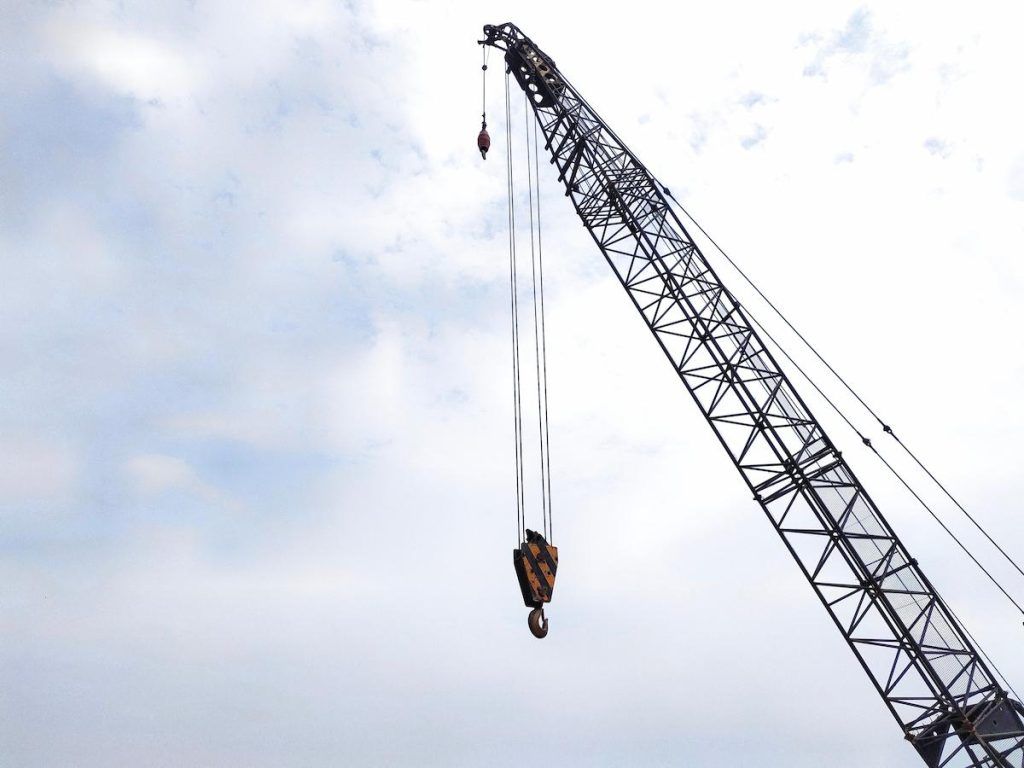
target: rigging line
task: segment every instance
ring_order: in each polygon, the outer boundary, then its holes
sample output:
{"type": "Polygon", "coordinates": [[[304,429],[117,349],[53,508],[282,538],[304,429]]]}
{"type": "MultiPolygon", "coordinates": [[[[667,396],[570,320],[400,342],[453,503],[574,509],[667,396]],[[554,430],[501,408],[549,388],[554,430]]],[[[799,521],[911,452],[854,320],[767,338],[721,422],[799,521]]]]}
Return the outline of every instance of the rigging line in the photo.
{"type": "Polygon", "coordinates": [[[488,46],[482,44],[482,111],[481,116],[485,126],[486,124],[486,76],[488,56],[488,46]]]}
{"type": "Polygon", "coordinates": [[[1024,609],[1007,591],[1002,585],[943,521],[937,514],[873,445],[870,439],[866,438],[843,412],[822,390],[814,380],[792,357],[787,351],[756,318],[749,309],[740,305],[751,321],[772,343],[783,356],[823,398],[826,402],[855,433],[860,437],[863,442],[941,527],[952,540],[956,543],[1020,613],[1024,617],[1024,609]]]}
{"type": "Polygon", "coordinates": [[[864,400],[762,291],[742,269],[706,231],[701,225],[674,196],[670,190],[659,180],[655,179],[665,193],[739,274],[768,305],[774,312],[796,335],[815,356],[853,396],[881,426],[884,433],[888,434],[966,517],[984,537],[1012,566],[1020,575],[1024,576],[1024,569],[994,538],[908,446],[898,437],[894,431],[864,400]]]}
{"type": "MultiPolygon", "coordinates": [[[[1009,600],[1023,616],[1024,610],[926,503],[862,434],[810,377],[752,315],[747,309],[748,315],[803,376],[853,430],[860,436],[862,440],[897,478],[970,558],[1009,600]]],[[[797,335],[803,342],[852,393],[851,388],[800,333],[706,231],[674,196],[669,189],[648,170],[647,171],[680,210],[743,277],[776,313],[797,335]]],[[[889,429],[867,405],[854,393],[857,398],[864,406],[882,425],[885,430],[891,433],[889,429]]]]}
{"type": "MultiPolygon", "coordinates": [[[[860,438],[864,444],[869,446],[883,462],[887,467],[908,489],[940,525],[968,555],[981,570],[988,576],[1019,611],[1021,607],[1006,592],[999,583],[995,581],[991,575],[980,564],[977,560],[955,536],[948,529],[937,516],[931,508],[921,500],[891,466],[886,462],[872,445],[869,440],[865,437],[835,403],[825,394],[817,383],[810,376],[792,357],[787,351],[757,319],[749,308],[743,307],[733,296],[733,299],[749,317],[752,322],[772,343],[775,347],[796,369],[803,377],[822,397],[837,414],[860,438]]],[[[1015,697],[1019,698],[1006,678],[994,663],[980,647],[977,641],[959,618],[949,609],[954,619],[958,622],[965,633],[980,651],[990,666],[1015,697]]],[[[684,214],[699,227],[701,226],[683,209],[684,214]]],[[[881,554],[881,550],[876,541],[875,545],[881,554]]],[[[898,576],[901,583],[903,583],[902,577],[898,576]]],[[[671,197],[671,193],[666,190],[667,194],[671,197]]],[[[680,208],[683,207],[676,201],[680,208]]],[[[863,529],[863,523],[859,521],[863,529]]],[[[904,583],[904,587],[910,588],[904,583]]],[[[919,602],[915,597],[915,603],[919,602]]],[[[942,634],[940,631],[940,638],[942,634]]]]}
{"type": "Polygon", "coordinates": [[[519,340],[515,222],[514,181],[512,151],[508,73],[506,71],[505,84],[506,150],[509,234],[510,291],[512,323],[513,389],[516,489],[516,543],[521,542],[525,536],[525,513],[522,452],[521,395],[519,355],[519,340]]]}
{"type": "Polygon", "coordinates": [[[887,429],[887,433],[897,442],[910,457],[959,509],[1018,572],[1024,577],[1024,570],[989,534],[981,525],[953,495],[946,487],[901,440],[891,429],[887,429]]]}
{"type": "Polygon", "coordinates": [[[511,190],[510,139],[507,137],[506,170],[507,218],[509,237],[510,300],[512,329],[512,368],[513,402],[514,450],[515,457],[516,543],[520,542],[520,513],[521,509],[519,475],[519,438],[517,414],[519,409],[518,402],[518,389],[516,382],[517,360],[515,340],[515,294],[514,290],[515,272],[513,256],[514,248],[513,205],[511,190]]]}
{"type": "MultiPolygon", "coordinates": [[[[859,436],[864,444],[870,446],[870,440],[864,437],[850,420],[822,390],[817,383],[792,357],[788,352],[757,319],[752,311],[740,304],[734,296],[734,301],[753,323],[772,343],[776,349],[803,377],[819,394],[846,424],[859,436]]],[[[895,578],[908,592],[912,591],[901,574],[896,574],[895,578]]],[[[864,533],[869,533],[868,529],[861,518],[854,514],[852,515],[864,533]]],[[[876,550],[880,556],[885,556],[882,547],[876,540],[871,539],[876,550]]],[[[923,607],[918,596],[912,596],[912,600],[919,608],[923,607]]],[[[840,492],[836,490],[837,496],[846,504],[850,501],[840,492]]],[[[942,632],[936,629],[939,637],[949,645],[949,639],[944,636],[942,632]]]]}
{"type": "Polygon", "coordinates": [[[520,490],[520,530],[521,540],[525,539],[526,521],[526,503],[523,411],[522,366],[519,283],[518,262],[517,220],[515,203],[516,189],[514,173],[514,154],[512,150],[511,119],[511,108],[510,102],[507,123],[509,130],[510,197],[512,209],[512,217],[511,228],[513,244],[512,263],[512,279],[515,363],[515,384],[517,396],[516,411],[516,423],[518,435],[518,479],[520,490]]]}
{"type": "Polygon", "coordinates": [[[543,536],[549,538],[547,502],[545,492],[545,455],[540,350],[540,330],[537,288],[537,267],[534,237],[535,228],[534,223],[533,169],[531,165],[530,119],[528,103],[524,95],[524,128],[526,148],[526,161],[528,176],[528,191],[530,234],[531,278],[534,324],[536,377],[537,391],[537,404],[538,436],[540,456],[540,470],[543,536]]]}
{"type": "Polygon", "coordinates": [[[548,391],[546,341],[546,330],[543,267],[542,234],[541,217],[541,189],[539,181],[539,158],[538,125],[536,119],[533,123],[535,178],[537,182],[537,197],[536,201],[537,213],[538,268],[540,301],[542,373],[543,379],[544,405],[544,432],[547,486],[547,499],[549,531],[549,542],[553,542],[552,497],[551,488],[550,449],[550,439],[548,405],[548,391]]]}
{"type": "Polygon", "coordinates": [[[514,172],[514,153],[511,146],[512,142],[511,102],[510,100],[508,121],[510,160],[511,171],[510,180],[510,198],[512,202],[513,217],[512,226],[514,248],[513,253],[513,291],[515,302],[514,317],[515,327],[516,385],[518,395],[517,418],[519,449],[519,473],[521,516],[521,537],[525,540],[527,502],[526,498],[524,433],[523,412],[522,356],[519,284],[520,280],[518,268],[518,241],[516,235],[518,220],[515,215],[515,206],[516,188],[514,172]]]}
{"type": "MultiPolygon", "coordinates": [[[[868,442],[862,434],[850,420],[803,369],[761,323],[757,319],[749,309],[745,307],[730,293],[731,298],[736,304],[774,345],[778,350],[800,373],[808,382],[825,400],[840,417],[864,442],[868,442]]],[[[895,578],[910,592],[910,588],[904,581],[902,575],[897,574],[895,578]]],[[[789,408],[795,413],[799,411],[794,404],[789,403],[789,408]]],[[[883,554],[879,543],[873,542],[880,555],[883,554]]],[[[861,520],[855,516],[862,529],[866,532],[867,530],[861,520]]],[[[914,602],[921,608],[918,598],[914,597],[914,602]]],[[[840,493],[839,499],[846,501],[844,496],[840,493]]],[[[938,633],[942,638],[942,632],[938,633]]]]}
{"type": "MultiPolygon", "coordinates": [[[[866,443],[868,442],[860,431],[814,380],[792,357],[788,352],[758,319],[750,309],[742,305],[736,297],[729,292],[729,296],[736,305],[775,347],[819,394],[846,424],[866,443]]],[[[800,414],[802,410],[794,404],[783,390],[780,394],[780,399],[785,401],[782,406],[792,414],[800,414]]],[[[863,521],[854,514],[855,519],[866,534],[868,531],[863,521]]],[[[873,541],[874,545],[880,556],[884,555],[882,548],[877,541],[873,541]]],[[[895,576],[909,592],[910,587],[904,582],[901,575],[895,576]]],[[[836,491],[839,497],[845,505],[848,501],[843,494],[836,491]]],[[[919,600],[915,596],[914,600],[920,608],[919,600]]],[[[758,352],[756,357],[760,358],[762,353],[758,352]]]]}
{"type": "Polygon", "coordinates": [[[1022,616],[1024,616],[1024,609],[1006,590],[944,523],[903,478],[876,449],[873,445],[868,445],[869,449],[888,467],[893,474],[921,504],[989,579],[1006,597],[1015,607],[1022,616]]]}

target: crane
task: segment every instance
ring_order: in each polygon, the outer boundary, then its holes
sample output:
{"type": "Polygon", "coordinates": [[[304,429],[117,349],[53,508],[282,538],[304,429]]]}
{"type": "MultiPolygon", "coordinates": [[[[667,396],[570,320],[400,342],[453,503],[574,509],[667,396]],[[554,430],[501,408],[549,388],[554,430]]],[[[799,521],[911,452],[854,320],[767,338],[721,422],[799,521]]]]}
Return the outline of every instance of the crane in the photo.
{"type": "MultiPolygon", "coordinates": [[[[965,628],[932,585],[778,363],[743,308],[715,272],[671,206],[665,189],[567,80],[553,60],[514,24],[485,25],[482,44],[503,51],[506,68],[523,90],[567,197],[764,513],[903,732],[929,768],[1024,768],[1024,707],[1003,686],[965,628]]],[[[520,574],[526,604],[540,607],[546,596],[528,588],[520,574]]]]}

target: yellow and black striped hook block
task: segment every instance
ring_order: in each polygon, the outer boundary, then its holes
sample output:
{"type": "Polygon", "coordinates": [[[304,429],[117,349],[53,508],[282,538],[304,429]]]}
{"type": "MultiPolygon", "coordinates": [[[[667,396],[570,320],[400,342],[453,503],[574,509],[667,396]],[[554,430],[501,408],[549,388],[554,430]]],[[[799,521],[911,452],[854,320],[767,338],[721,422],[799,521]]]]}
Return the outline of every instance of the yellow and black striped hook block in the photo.
{"type": "Polygon", "coordinates": [[[558,560],[557,548],[548,543],[540,533],[527,529],[525,541],[514,552],[514,565],[525,605],[534,609],[530,616],[530,627],[536,637],[544,637],[547,633],[547,620],[543,614],[543,605],[552,599],[558,560]]]}

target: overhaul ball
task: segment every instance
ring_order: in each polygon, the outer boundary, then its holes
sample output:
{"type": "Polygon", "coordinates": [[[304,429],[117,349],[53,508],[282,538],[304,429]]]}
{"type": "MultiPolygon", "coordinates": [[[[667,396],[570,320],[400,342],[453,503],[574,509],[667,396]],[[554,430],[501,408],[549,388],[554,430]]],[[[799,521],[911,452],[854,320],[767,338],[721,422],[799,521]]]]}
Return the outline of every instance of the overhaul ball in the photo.
{"type": "Polygon", "coordinates": [[[486,121],[483,124],[477,140],[477,145],[483,159],[486,159],[486,155],[490,147],[490,138],[486,128],[486,121]]]}

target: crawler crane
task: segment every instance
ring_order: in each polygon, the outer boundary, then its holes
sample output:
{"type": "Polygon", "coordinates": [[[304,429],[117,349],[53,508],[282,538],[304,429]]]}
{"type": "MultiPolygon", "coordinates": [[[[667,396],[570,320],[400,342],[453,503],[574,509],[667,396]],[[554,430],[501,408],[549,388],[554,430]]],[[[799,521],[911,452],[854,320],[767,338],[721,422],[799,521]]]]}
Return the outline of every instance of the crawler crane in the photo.
{"type": "MultiPolygon", "coordinates": [[[[1024,708],[1001,683],[985,657],[910,554],[784,372],[745,311],[716,274],[671,205],[666,190],[589,105],[547,54],[512,23],[484,27],[483,46],[503,51],[506,68],[524,92],[567,197],[729,457],[908,740],[928,767],[1024,768],[1024,708]]],[[[550,597],[557,557],[540,534],[532,532],[516,552],[517,571],[527,604],[539,610],[550,597]]],[[[484,156],[490,144],[485,122],[478,147],[484,156]]]]}

